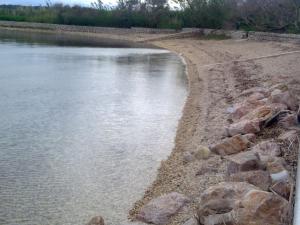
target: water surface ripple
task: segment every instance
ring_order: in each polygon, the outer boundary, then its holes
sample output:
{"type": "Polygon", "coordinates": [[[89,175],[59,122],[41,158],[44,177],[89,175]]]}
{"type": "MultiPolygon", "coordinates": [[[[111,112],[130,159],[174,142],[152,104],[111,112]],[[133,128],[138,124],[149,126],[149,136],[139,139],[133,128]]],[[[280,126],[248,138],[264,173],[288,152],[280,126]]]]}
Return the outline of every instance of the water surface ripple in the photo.
{"type": "Polygon", "coordinates": [[[173,141],[187,91],[183,65],[177,56],[167,51],[154,49],[68,47],[20,43],[6,40],[0,43],[0,165],[0,225],[69,225],[84,224],[91,216],[102,214],[109,225],[122,224],[126,219],[130,206],[142,195],[144,190],[153,180],[160,161],[166,158],[173,146],[173,141]]]}

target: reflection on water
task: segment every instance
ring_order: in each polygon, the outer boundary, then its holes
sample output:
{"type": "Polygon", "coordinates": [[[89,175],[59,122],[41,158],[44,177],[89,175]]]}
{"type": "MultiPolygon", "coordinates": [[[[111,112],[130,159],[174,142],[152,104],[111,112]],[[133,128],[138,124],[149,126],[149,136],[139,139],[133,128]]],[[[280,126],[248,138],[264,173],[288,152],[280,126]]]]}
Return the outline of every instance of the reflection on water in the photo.
{"type": "Polygon", "coordinates": [[[127,48],[109,48],[65,47],[42,45],[31,45],[10,41],[0,42],[0,171],[0,224],[36,225],[57,224],[69,225],[84,224],[91,216],[102,214],[109,225],[122,224],[126,219],[129,208],[142,194],[144,190],[154,178],[161,159],[165,159],[172,149],[177,123],[180,116],[186,94],[186,86],[183,66],[178,57],[164,50],[127,48]]]}

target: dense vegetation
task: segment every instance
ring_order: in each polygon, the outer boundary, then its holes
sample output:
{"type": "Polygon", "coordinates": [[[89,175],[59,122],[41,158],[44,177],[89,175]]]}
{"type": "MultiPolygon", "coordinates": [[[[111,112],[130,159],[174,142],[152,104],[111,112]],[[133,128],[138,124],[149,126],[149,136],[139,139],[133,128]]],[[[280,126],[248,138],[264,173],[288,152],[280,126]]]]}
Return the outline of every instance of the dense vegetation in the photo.
{"type": "Polygon", "coordinates": [[[300,0],[173,0],[178,7],[171,9],[166,0],[119,0],[117,6],[113,7],[109,7],[102,4],[101,0],[98,0],[89,7],[71,6],[59,4],[52,4],[48,2],[46,6],[31,7],[7,5],[0,5],[0,20],[23,21],[49,23],[77,25],[98,26],[123,27],[142,27],[165,28],[174,28],[179,29],[183,27],[195,27],[239,29],[268,31],[291,32],[300,33],[300,0]]]}

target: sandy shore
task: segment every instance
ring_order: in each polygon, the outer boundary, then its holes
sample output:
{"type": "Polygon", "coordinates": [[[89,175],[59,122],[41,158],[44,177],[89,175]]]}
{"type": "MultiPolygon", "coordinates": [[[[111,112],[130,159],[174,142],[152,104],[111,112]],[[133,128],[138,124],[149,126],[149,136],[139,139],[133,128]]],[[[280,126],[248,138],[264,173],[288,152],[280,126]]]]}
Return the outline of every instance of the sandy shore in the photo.
{"type": "MultiPolygon", "coordinates": [[[[200,145],[207,146],[217,142],[222,138],[223,128],[227,123],[226,109],[230,106],[243,90],[253,87],[268,86],[282,82],[287,83],[292,91],[300,97],[300,51],[300,46],[291,43],[263,42],[258,42],[243,40],[200,40],[197,38],[191,39],[168,40],[152,43],[160,47],[168,49],[183,56],[187,63],[189,83],[189,92],[177,132],[174,149],[168,159],[162,163],[158,173],[157,178],[147,190],[143,198],[135,204],[130,213],[130,218],[134,218],[137,211],[146,203],[153,198],[165,193],[176,191],[189,196],[193,201],[185,210],[173,218],[169,225],[181,224],[193,215],[200,195],[205,189],[224,180],[227,161],[216,155],[206,160],[198,160],[185,164],[183,155],[185,151],[190,151],[200,145]],[[210,173],[203,175],[196,175],[203,168],[212,168],[210,173]]],[[[272,138],[274,134],[270,133],[258,138],[272,138]]],[[[297,159],[297,155],[294,155],[292,161],[297,159]]]]}
{"type": "MultiPolygon", "coordinates": [[[[183,57],[187,64],[189,87],[189,92],[178,127],[173,151],[167,160],[162,162],[155,181],[146,191],[142,199],[135,203],[128,216],[132,220],[141,207],[150,200],[164,193],[175,191],[185,194],[193,200],[184,210],[172,219],[169,225],[181,224],[195,213],[195,209],[201,193],[207,188],[224,180],[227,161],[218,156],[214,155],[207,160],[196,160],[189,163],[184,163],[184,152],[193,150],[200,145],[208,146],[219,141],[223,134],[223,127],[228,124],[227,119],[226,109],[233,104],[243,90],[253,87],[268,86],[279,83],[286,83],[296,95],[300,97],[300,45],[281,42],[259,42],[244,40],[202,40],[198,37],[193,38],[175,39],[151,42],[146,41],[154,38],[153,34],[134,34],[122,35],[100,34],[85,34],[72,32],[73,35],[91,36],[102,39],[110,38],[117,40],[133,42],[144,42],[145,46],[153,45],[173,51],[183,57]],[[201,168],[211,168],[210,172],[204,175],[197,175],[201,168]]],[[[273,133],[267,133],[257,139],[271,138],[273,133]]],[[[291,163],[295,163],[297,155],[289,156],[291,163]]],[[[292,174],[296,167],[291,167],[292,174]]]]}

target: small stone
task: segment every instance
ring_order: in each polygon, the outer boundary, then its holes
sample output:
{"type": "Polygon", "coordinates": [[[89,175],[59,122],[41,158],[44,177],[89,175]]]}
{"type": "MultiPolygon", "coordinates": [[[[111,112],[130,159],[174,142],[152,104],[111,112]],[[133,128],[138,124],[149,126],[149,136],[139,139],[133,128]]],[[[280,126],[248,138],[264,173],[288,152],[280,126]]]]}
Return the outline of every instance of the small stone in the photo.
{"type": "Polygon", "coordinates": [[[262,164],[257,153],[250,151],[244,151],[246,152],[241,152],[235,155],[226,157],[229,161],[229,163],[227,169],[228,175],[229,175],[240,172],[255,170],[258,170],[262,168],[262,164]]]}
{"type": "Polygon", "coordinates": [[[201,159],[208,159],[210,157],[211,153],[210,149],[208,147],[204,146],[198,146],[198,148],[193,152],[192,153],[195,157],[196,158],[200,160],[201,159]]]}
{"type": "Polygon", "coordinates": [[[245,136],[241,135],[237,135],[230,138],[227,138],[223,140],[219,143],[210,147],[211,151],[215,153],[223,156],[228,155],[234,154],[245,150],[248,148],[249,142],[249,141],[245,136]]]}
{"type": "Polygon", "coordinates": [[[248,120],[243,120],[232,124],[225,128],[225,134],[228,136],[233,136],[238,134],[242,134],[255,133],[253,134],[260,132],[260,121],[258,120],[252,120],[254,121],[248,120]]]}
{"type": "Polygon", "coordinates": [[[270,189],[286,199],[289,200],[292,186],[289,181],[285,180],[281,181],[279,181],[274,184],[270,189]]]}
{"type": "Polygon", "coordinates": [[[210,167],[204,166],[203,166],[197,171],[196,176],[200,176],[208,173],[216,173],[219,171],[217,170],[219,169],[210,167]]]}
{"type": "Polygon", "coordinates": [[[166,194],[152,200],[150,202],[143,206],[137,216],[137,219],[143,222],[156,224],[158,225],[162,225],[167,224],[171,216],[172,216],[179,212],[182,207],[186,205],[189,201],[189,199],[185,196],[176,192],[171,192],[173,193],[166,194]]]}
{"type": "Polygon", "coordinates": [[[237,182],[247,182],[260,188],[265,191],[268,191],[272,181],[270,176],[269,172],[261,170],[256,170],[257,171],[238,172],[240,173],[232,174],[228,179],[228,181],[237,182]]]}
{"type": "Polygon", "coordinates": [[[105,223],[104,224],[104,219],[100,216],[96,216],[92,218],[86,225],[104,225],[105,223]]]}
{"type": "Polygon", "coordinates": [[[189,152],[187,151],[183,153],[183,159],[184,163],[188,163],[194,160],[194,156],[189,152]]]}

